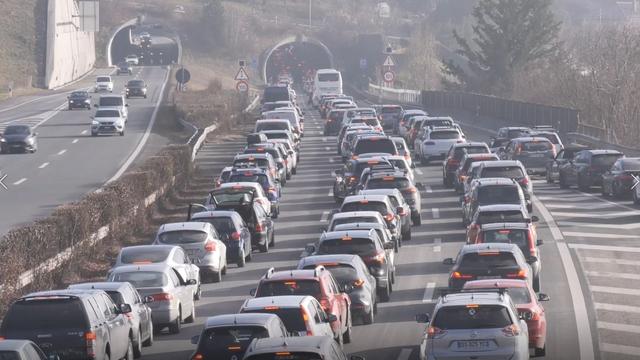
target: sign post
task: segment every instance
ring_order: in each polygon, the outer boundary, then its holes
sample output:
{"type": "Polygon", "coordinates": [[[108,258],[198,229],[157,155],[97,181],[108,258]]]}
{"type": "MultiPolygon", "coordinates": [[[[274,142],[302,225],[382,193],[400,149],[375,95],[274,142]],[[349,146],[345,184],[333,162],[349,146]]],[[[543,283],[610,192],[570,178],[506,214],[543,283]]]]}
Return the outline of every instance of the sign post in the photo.
{"type": "Polygon", "coordinates": [[[236,89],[240,94],[245,95],[249,92],[249,77],[245,68],[246,63],[242,59],[239,63],[239,69],[234,78],[236,81],[236,89]]]}

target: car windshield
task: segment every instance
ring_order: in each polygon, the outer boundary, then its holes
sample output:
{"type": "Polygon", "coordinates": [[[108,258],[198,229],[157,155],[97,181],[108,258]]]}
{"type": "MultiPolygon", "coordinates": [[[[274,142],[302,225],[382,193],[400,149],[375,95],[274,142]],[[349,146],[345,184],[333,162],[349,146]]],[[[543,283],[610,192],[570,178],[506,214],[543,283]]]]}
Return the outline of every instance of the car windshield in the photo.
{"type": "Polygon", "coordinates": [[[140,80],[130,80],[127,84],[128,87],[144,87],[144,81],[140,80]]]}
{"type": "Polygon", "coordinates": [[[103,97],[101,98],[100,99],[100,106],[122,106],[123,104],[122,98],[118,97],[103,97]]]}
{"type": "Polygon", "coordinates": [[[20,360],[22,359],[20,354],[18,352],[14,351],[0,351],[0,360],[20,360]]]}
{"type": "Polygon", "coordinates": [[[524,229],[498,229],[496,230],[489,230],[483,231],[483,242],[488,243],[511,243],[515,244],[522,250],[524,254],[529,253],[529,248],[528,231],[524,229]]]}
{"type": "Polygon", "coordinates": [[[161,272],[141,271],[136,271],[134,272],[124,272],[112,274],[109,279],[110,281],[115,282],[127,282],[131,283],[134,287],[138,288],[157,287],[162,287],[168,285],[168,278],[165,274],[161,272]]]}
{"type": "Polygon", "coordinates": [[[2,326],[4,330],[17,331],[47,331],[62,328],[69,330],[73,329],[84,331],[88,326],[81,300],[77,298],[62,298],[56,299],[40,299],[17,301],[10,308],[3,320],[2,326]]]}
{"type": "Polygon", "coordinates": [[[29,127],[25,126],[7,126],[5,130],[4,135],[27,135],[31,132],[30,131],[29,127]]]}
{"type": "Polygon", "coordinates": [[[457,139],[461,136],[460,135],[457,131],[438,131],[436,132],[432,132],[429,136],[430,139],[435,140],[439,140],[441,139],[446,140],[457,139]]]}
{"type": "Polygon", "coordinates": [[[381,110],[381,113],[384,114],[399,114],[401,111],[402,113],[402,107],[396,106],[383,106],[381,110]]]}
{"type": "Polygon", "coordinates": [[[594,155],[592,159],[592,165],[602,167],[611,167],[615,162],[619,158],[623,156],[620,154],[600,154],[598,155],[594,155]]]}
{"type": "Polygon", "coordinates": [[[382,214],[383,216],[387,214],[387,208],[385,204],[381,202],[377,202],[373,201],[363,202],[358,201],[356,202],[351,202],[343,204],[342,209],[341,207],[341,212],[368,211],[376,211],[382,214]]]}
{"type": "Polygon", "coordinates": [[[482,146],[470,146],[468,147],[459,147],[454,150],[454,154],[453,157],[458,160],[462,159],[465,154],[476,154],[489,153],[489,151],[486,147],[482,146]]]}
{"type": "Polygon", "coordinates": [[[543,133],[541,134],[537,134],[534,136],[539,137],[543,137],[547,139],[553,144],[559,144],[560,142],[560,140],[556,133],[543,133]]]}
{"type": "Polygon", "coordinates": [[[509,268],[518,266],[517,260],[512,252],[504,252],[489,250],[469,253],[463,255],[460,265],[460,270],[467,270],[503,268],[507,267],[509,268]]]}
{"type": "Polygon", "coordinates": [[[72,92],[70,95],[70,97],[77,98],[82,98],[89,97],[88,93],[86,92],[72,92]]]}
{"type": "Polygon", "coordinates": [[[349,218],[344,218],[334,219],[331,224],[332,224],[331,228],[328,230],[333,230],[336,226],[345,224],[360,223],[378,223],[377,219],[374,217],[347,217],[349,218]]]}
{"type": "Polygon", "coordinates": [[[524,176],[522,169],[518,166],[505,166],[503,167],[488,167],[484,168],[481,174],[481,178],[520,178],[524,176]]]}
{"type": "Polygon", "coordinates": [[[479,224],[485,224],[501,222],[511,222],[509,221],[518,222],[522,222],[526,220],[521,211],[514,210],[508,211],[483,211],[478,215],[477,222],[479,224]]]}
{"type": "Polygon", "coordinates": [[[512,324],[510,315],[506,307],[497,305],[482,305],[478,306],[447,306],[439,309],[432,322],[432,326],[442,330],[484,329],[503,328],[512,324]]]}
{"type": "Polygon", "coordinates": [[[358,155],[368,153],[385,153],[394,155],[398,152],[392,140],[387,138],[372,138],[370,139],[362,139],[357,142],[354,152],[355,155],[358,155]]]}
{"type": "Polygon", "coordinates": [[[97,77],[96,81],[99,82],[109,82],[112,80],[108,77],[97,77]]]}
{"type": "Polygon", "coordinates": [[[302,313],[300,308],[282,308],[275,306],[271,307],[268,307],[264,309],[256,309],[241,311],[248,313],[265,313],[274,314],[278,316],[282,321],[289,332],[295,335],[301,335],[303,336],[307,334],[307,330],[306,325],[302,317],[302,313]]]}
{"type": "Polygon", "coordinates": [[[273,133],[265,133],[268,139],[289,139],[289,135],[287,133],[283,132],[275,132],[273,133]]]}
{"type": "Polygon", "coordinates": [[[117,110],[97,110],[95,116],[97,118],[115,118],[120,117],[120,112],[117,110]]]}
{"type": "Polygon", "coordinates": [[[207,233],[202,231],[192,230],[179,230],[177,231],[172,231],[164,232],[159,235],[159,239],[161,243],[168,244],[175,244],[173,245],[198,243],[206,241],[207,237],[207,233]]]}
{"type": "Polygon", "coordinates": [[[339,81],[340,77],[341,76],[337,73],[326,73],[324,74],[318,74],[318,81],[323,82],[334,82],[339,81]]]}
{"type": "Polygon", "coordinates": [[[319,254],[338,254],[369,255],[376,252],[376,247],[372,239],[366,238],[353,238],[347,236],[343,239],[330,239],[321,241],[319,248],[319,254]]]}
{"type": "Polygon", "coordinates": [[[120,258],[120,262],[125,264],[142,263],[150,262],[152,263],[165,262],[170,253],[171,248],[160,246],[146,246],[141,248],[134,247],[122,249],[120,258]]]}
{"type": "Polygon", "coordinates": [[[304,295],[314,296],[316,299],[320,299],[322,295],[320,284],[317,280],[297,280],[293,279],[291,280],[271,281],[261,282],[256,292],[256,297],[278,296],[293,295],[291,296],[304,295]]]}
{"type": "Polygon", "coordinates": [[[210,204],[249,204],[253,193],[253,189],[240,188],[242,189],[225,189],[217,190],[211,193],[211,199],[210,204]]]}
{"type": "Polygon", "coordinates": [[[530,142],[526,142],[522,143],[522,149],[523,151],[532,152],[538,152],[549,151],[553,149],[553,145],[551,142],[547,141],[528,141],[530,142]]]}
{"type": "Polygon", "coordinates": [[[289,130],[290,126],[290,125],[288,121],[286,122],[274,121],[272,122],[258,122],[256,125],[256,132],[259,132],[267,130],[289,130]]]}
{"type": "Polygon", "coordinates": [[[520,198],[519,189],[518,185],[494,185],[490,186],[484,186],[478,189],[478,203],[481,205],[504,204],[520,204],[520,198]]]}
{"type": "Polygon", "coordinates": [[[449,127],[453,126],[453,122],[451,120],[447,119],[435,119],[437,120],[429,119],[431,120],[426,120],[426,122],[425,126],[442,127],[449,127]]]}
{"type": "Polygon", "coordinates": [[[205,329],[200,338],[198,349],[203,352],[209,354],[215,351],[227,351],[227,347],[232,344],[239,344],[243,347],[247,347],[253,339],[265,338],[269,338],[269,333],[266,328],[259,326],[251,326],[235,325],[233,326],[217,327],[205,329]]]}
{"type": "Polygon", "coordinates": [[[383,177],[384,178],[380,178],[370,179],[367,183],[366,189],[396,189],[403,190],[407,189],[412,188],[412,184],[408,179],[399,177],[391,177],[387,178],[383,177]]]}
{"type": "Polygon", "coordinates": [[[229,182],[254,182],[258,183],[262,186],[269,186],[269,180],[266,175],[262,174],[232,174],[229,178],[229,182]]]}

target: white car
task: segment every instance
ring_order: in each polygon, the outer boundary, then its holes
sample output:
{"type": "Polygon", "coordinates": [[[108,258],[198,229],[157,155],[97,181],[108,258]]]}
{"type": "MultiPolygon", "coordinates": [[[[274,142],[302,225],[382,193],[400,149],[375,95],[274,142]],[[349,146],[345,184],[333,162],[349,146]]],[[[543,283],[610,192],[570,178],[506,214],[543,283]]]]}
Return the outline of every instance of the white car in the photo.
{"type": "Polygon", "coordinates": [[[416,140],[415,149],[417,157],[420,159],[423,165],[427,165],[431,160],[440,159],[444,159],[453,144],[465,142],[466,138],[459,128],[455,127],[436,127],[427,129],[424,137],[416,140]]]}
{"type": "Polygon", "coordinates": [[[101,134],[118,134],[123,137],[125,133],[125,126],[126,120],[118,109],[100,109],[96,111],[95,115],[90,118],[92,119],[91,126],[91,136],[97,136],[101,134]]]}
{"type": "Polygon", "coordinates": [[[125,61],[130,64],[135,65],[139,65],[139,59],[137,55],[129,55],[125,57],[125,61]]]}
{"type": "Polygon", "coordinates": [[[215,207],[215,203],[223,204],[228,201],[233,202],[237,202],[236,198],[242,193],[253,193],[253,201],[259,204],[267,214],[271,214],[271,203],[264,191],[263,187],[258,182],[230,182],[226,183],[223,183],[215,189],[209,193],[208,197],[205,203],[206,205],[215,207]]]}
{"type": "Polygon", "coordinates": [[[94,90],[96,93],[99,92],[105,91],[109,92],[113,92],[114,85],[111,76],[105,75],[103,76],[97,76],[94,90]]]}

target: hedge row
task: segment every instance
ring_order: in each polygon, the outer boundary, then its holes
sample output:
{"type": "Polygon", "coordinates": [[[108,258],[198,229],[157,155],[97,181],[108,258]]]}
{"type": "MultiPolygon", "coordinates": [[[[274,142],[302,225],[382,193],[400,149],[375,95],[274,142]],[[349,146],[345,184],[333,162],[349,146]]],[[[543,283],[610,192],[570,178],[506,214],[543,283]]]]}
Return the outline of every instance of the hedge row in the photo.
{"type": "Polygon", "coordinates": [[[192,149],[187,145],[171,145],[161,150],[157,155],[147,159],[138,167],[105,187],[101,192],[94,192],[85,196],[79,201],[56,208],[50,216],[10,231],[0,241],[0,315],[11,301],[25,292],[34,289],[42,290],[54,288],[59,284],[70,262],[78,255],[91,256],[90,243],[88,239],[101,228],[108,225],[110,238],[133,234],[147,223],[148,214],[143,205],[146,198],[155,192],[163,189],[170,190],[184,185],[193,171],[190,159],[192,149]],[[34,274],[34,280],[31,285],[23,288],[17,285],[20,274],[37,267],[58,254],[72,247],[72,255],[67,264],[63,264],[50,271],[34,274]]]}

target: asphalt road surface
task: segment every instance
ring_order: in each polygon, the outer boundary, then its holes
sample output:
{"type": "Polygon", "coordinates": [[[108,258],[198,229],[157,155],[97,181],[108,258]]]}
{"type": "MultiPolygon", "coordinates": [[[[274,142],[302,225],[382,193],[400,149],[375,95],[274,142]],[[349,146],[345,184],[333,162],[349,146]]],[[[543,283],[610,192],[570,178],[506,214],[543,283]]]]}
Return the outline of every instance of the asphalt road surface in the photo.
{"type": "MultiPolygon", "coordinates": [[[[637,339],[640,329],[640,281],[638,256],[639,224],[634,220],[640,212],[628,202],[603,199],[596,193],[583,193],[573,189],[563,189],[538,179],[534,183],[535,202],[534,213],[540,217],[538,225],[539,236],[546,243],[541,247],[542,269],[542,291],[551,296],[551,302],[544,303],[548,324],[547,359],[640,359],[640,349],[637,339]]],[[[144,349],[144,359],[188,359],[195,348],[188,340],[199,333],[207,316],[236,312],[253,287],[268,268],[285,269],[295,266],[305,244],[317,240],[330,210],[336,206],[331,195],[332,171],[340,167],[340,160],[336,153],[335,137],[322,137],[322,123],[315,111],[308,109],[301,156],[298,172],[284,189],[280,218],[276,220],[276,246],[266,254],[254,254],[254,260],[241,269],[231,267],[222,283],[203,285],[203,299],[197,304],[197,323],[185,325],[179,335],[159,334],[153,347],[144,349]]],[[[389,303],[381,303],[375,324],[354,326],[353,343],[345,346],[347,352],[376,360],[396,359],[401,360],[417,359],[419,342],[425,328],[413,321],[415,313],[430,312],[440,290],[446,287],[449,268],[441,263],[443,258],[454,257],[464,242],[459,197],[442,185],[440,164],[416,168],[417,179],[425,185],[423,193],[423,225],[413,228],[413,240],[405,242],[399,253],[397,281],[389,303]]],[[[239,142],[207,143],[198,155],[198,164],[220,171],[245,144],[239,142]]],[[[470,140],[488,140],[488,132],[463,126],[470,140]]],[[[457,118],[464,122],[471,123],[471,119],[457,118]]]]}
{"type": "MultiPolygon", "coordinates": [[[[162,87],[169,70],[163,67],[134,67],[133,76],[114,75],[114,94],[123,93],[125,83],[130,79],[137,78],[144,79],[148,84],[148,99],[136,98],[129,99],[129,116],[124,137],[116,136],[90,137],[91,116],[95,110],[67,110],[66,94],[75,89],[88,89],[94,84],[95,76],[91,75],[69,88],[44,96],[21,98],[18,103],[7,103],[0,107],[0,132],[9,124],[23,123],[36,127],[38,134],[39,150],[33,154],[0,154],[0,177],[7,175],[3,182],[9,189],[0,188],[0,236],[13,227],[46,216],[55,207],[66,202],[77,201],[85,194],[103,186],[106,182],[122,172],[138,152],[136,150],[147,132],[154,110],[160,99],[162,87]]],[[[113,69],[100,69],[95,74],[109,74],[113,69]]],[[[99,94],[92,94],[94,103],[98,100],[99,94]]]]}

